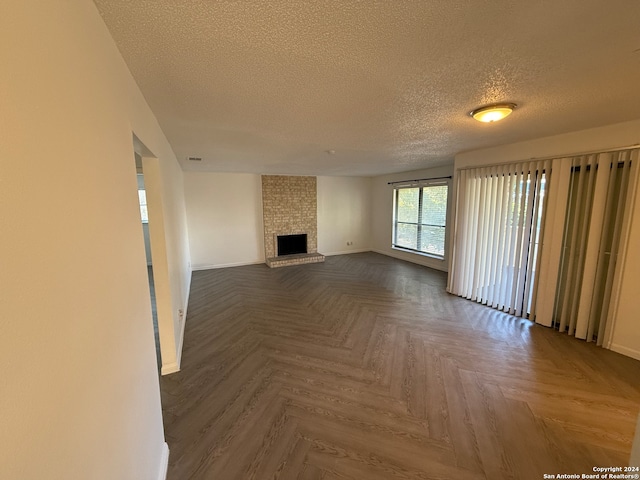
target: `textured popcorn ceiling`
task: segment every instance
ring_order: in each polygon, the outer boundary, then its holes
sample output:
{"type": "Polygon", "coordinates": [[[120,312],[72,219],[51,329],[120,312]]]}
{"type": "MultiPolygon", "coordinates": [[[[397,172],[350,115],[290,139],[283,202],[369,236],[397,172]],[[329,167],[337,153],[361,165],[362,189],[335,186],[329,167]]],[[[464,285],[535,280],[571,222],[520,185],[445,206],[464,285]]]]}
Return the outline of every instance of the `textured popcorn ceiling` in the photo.
{"type": "Polygon", "coordinates": [[[314,1],[114,0],[94,0],[124,58],[161,125],[184,169],[277,174],[373,175],[447,164],[458,152],[640,118],[640,2],[636,0],[413,0],[314,1]],[[472,120],[467,113],[475,107],[497,101],[516,102],[520,107],[504,122],[487,125],[472,120]],[[187,162],[187,156],[203,157],[201,163],[187,162]]]}

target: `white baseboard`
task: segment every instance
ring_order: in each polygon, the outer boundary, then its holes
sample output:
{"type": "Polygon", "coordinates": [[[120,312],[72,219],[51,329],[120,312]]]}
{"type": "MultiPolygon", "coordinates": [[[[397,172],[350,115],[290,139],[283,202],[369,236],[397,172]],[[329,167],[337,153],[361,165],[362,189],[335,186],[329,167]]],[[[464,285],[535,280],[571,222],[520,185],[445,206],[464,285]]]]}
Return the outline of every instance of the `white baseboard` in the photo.
{"type": "Polygon", "coordinates": [[[355,249],[357,250],[339,251],[337,252],[323,253],[323,255],[328,256],[332,256],[349,254],[362,253],[369,252],[372,250],[370,249],[355,249]]]}
{"type": "Polygon", "coordinates": [[[615,344],[611,344],[610,349],[613,351],[629,357],[633,358],[637,360],[640,360],[640,351],[636,350],[630,348],[615,344]]]}
{"type": "Polygon", "coordinates": [[[403,252],[387,251],[372,249],[373,252],[394,258],[423,266],[437,270],[447,272],[447,267],[446,262],[434,259],[417,254],[413,254],[409,252],[403,252]]]}
{"type": "Polygon", "coordinates": [[[265,264],[265,260],[256,260],[258,261],[244,262],[240,262],[224,264],[206,265],[195,266],[191,269],[194,271],[198,271],[214,269],[234,267],[261,264],[265,264]]]}
{"type": "Polygon", "coordinates": [[[160,467],[158,476],[158,480],[166,480],[168,469],[169,453],[169,449],[168,444],[164,441],[162,452],[160,467]]]}

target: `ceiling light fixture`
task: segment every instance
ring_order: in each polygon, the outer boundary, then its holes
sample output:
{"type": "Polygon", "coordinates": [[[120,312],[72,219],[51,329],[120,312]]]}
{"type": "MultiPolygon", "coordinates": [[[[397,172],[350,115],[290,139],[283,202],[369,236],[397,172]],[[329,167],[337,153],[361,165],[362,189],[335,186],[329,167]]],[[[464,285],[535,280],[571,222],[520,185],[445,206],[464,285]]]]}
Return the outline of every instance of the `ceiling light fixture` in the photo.
{"type": "Polygon", "coordinates": [[[517,105],[513,103],[504,103],[502,104],[494,104],[478,108],[470,112],[470,116],[479,121],[487,123],[498,121],[511,114],[517,105]]]}

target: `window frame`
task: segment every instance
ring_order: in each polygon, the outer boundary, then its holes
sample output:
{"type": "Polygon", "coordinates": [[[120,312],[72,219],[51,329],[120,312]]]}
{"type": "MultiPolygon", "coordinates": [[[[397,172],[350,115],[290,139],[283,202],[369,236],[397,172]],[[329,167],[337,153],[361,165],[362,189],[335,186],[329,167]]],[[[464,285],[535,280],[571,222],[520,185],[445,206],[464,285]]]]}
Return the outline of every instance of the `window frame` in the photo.
{"type": "Polygon", "coordinates": [[[392,248],[432,258],[443,261],[447,260],[447,237],[448,233],[449,207],[451,191],[451,180],[438,180],[436,181],[427,181],[416,183],[410,183],[393,185],[393,208],[392,231],[392,248]],[[423,207],[424,189],[431,187],[441,187],[442,185],[447,187],[444,225],[432,224],[423,222],[423,207]],[[400,190],[418,188],[417,222],[398,221],[399,196],[400,190]],[[442,255],[435,252],[427,252],[421,249],[422,231],[423,227],[438,227],[444,229],[442,255]],[[398,245],[398,225],[416,225],[416,249],[409,247],[398,245]]]}

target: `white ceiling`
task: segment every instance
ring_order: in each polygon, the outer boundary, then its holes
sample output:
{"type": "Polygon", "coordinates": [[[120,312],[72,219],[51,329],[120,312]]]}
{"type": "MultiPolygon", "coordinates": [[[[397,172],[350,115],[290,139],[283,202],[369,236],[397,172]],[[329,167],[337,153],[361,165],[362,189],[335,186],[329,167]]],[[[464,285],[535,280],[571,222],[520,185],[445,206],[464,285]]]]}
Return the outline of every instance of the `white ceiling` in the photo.
{"type": "Polygon", "coordinates": [[[640,118],[640,2],[636,0],[379,0],[292,0],[248,1],[182,0],[94,0],[124,58],[185,170],[325,175],[374,175],[449,164],[455,154],[464,151],[640,118]],[[500,101],[516,102],[520,107],[502,123],[480,124],[469,117],[467,112],[480,105],[500,101]],[[200,163],[186,161],[187,156],[203,157],[200,163]]]}

